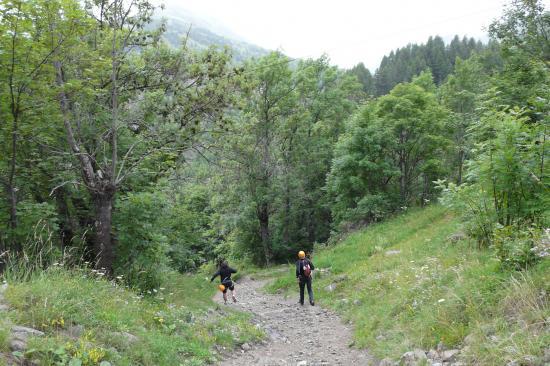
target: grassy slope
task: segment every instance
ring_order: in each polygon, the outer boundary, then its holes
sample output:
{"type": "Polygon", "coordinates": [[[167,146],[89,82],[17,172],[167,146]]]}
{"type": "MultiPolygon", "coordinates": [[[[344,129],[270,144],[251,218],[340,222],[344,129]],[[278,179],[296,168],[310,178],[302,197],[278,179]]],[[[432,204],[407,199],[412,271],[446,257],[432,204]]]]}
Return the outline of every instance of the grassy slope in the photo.
{"type": "MultiPolygon", "coordinates": [[[[370,349],[376,356],[397,358],[404,352],[417,347],[428,349],[436,346],[441,341],[449,346],[459,346],[467,335],[471,334],[469,345],[462,353],[467,364],[500,365],[512,360],[523,360],[527,355],[540,357],[550,342],[549,326],[550,261],[546,260],[527,272],[515,273],[501,271],[490,250],[477,250],[466,241],[451,243],[447,238],[459,229],[458,221],[440,207],[434,206],[423,210],[416,210],[353,234],[334,247],[318,250],[313,259],[318,268],[331,270],[319,273],[314,285],[320,304],[336,309],[355,325],[356,345],[370,349]],[[324,287],[336,282],[337,288],[329,293],[324,287]],[[390,250],[400,252],[388,255],[390,250]]],[[[291,270],[277,279],[267,290],[273,291],[295,291],[296,284],[291,270]]]]}
{"type": "Polygon", "coordinates": [[[105,360],[117,365],[200,365],[214,360],[213,345],[231,348],[238,344],[261,339],[262,333],[249,322],[248,316],[217,307],[211,300],[215,287],[207,282],[203,276],[183,276],[174,274],[170,279],[170,285],[154,298],[140,298],[135,293],[97,277],[88,271],[82,270],[69,271],[57,268],[49,270],[36,276],[32,281],[10,284],[5,296],[12,308],[7,319],[0,320],[0,352],[7,351],[6,330],[10,323],[28,326],[45,331],[47,337],[31,339],[27,358],[41,360],[41,364],[67,364],[69,359],[76,356],[86,365],[95,365],[105,360]],[[83,326],[84,331],[77,339],[67,336],[67,329],[75,325],[83,326]],[[116,332],[128,332],[138,337],[137,341],[129,342],[127,338],[116,332]]]}

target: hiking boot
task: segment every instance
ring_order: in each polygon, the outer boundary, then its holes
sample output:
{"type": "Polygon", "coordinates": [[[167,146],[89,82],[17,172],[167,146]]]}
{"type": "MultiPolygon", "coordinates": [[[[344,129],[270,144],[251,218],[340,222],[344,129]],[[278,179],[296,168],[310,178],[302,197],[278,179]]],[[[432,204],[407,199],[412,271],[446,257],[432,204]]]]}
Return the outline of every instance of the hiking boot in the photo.
{"type": "Polygon", "coordinates": [[[315,305],[314,301],[310,301],[310,305],[313,306],[315,305]]]}
{"type": "Polygon", "coordinates": [[[234,297],[232,297],[233,302],[236,303],[237,303],[237,299],[234,297]]]}
{"type": "Polygon", "coordinates": [[[299,303],[302,307],[304,304],[304,303],[300,301],[299,302],[299,303]]]}

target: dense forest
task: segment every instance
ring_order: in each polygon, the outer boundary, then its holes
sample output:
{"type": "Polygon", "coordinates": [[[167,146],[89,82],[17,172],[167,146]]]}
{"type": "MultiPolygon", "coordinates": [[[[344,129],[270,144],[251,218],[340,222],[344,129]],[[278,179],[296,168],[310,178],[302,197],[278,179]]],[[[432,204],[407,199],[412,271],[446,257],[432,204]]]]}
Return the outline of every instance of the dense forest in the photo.
{"type": "Polygon", "coordinates": [[[457,34],[447,46],[441,37],[437,36],[429,38],[426,44],[411,44],[391,52],[388,56],[384,56],[379,67],[373,75],[361,62],[348,71],[356,75],[363,86],[363,90],[367,95],[381,96],[387,94],[399,83],[411,81],[414,76],[427,69],[432,72],[433,79],[436,85],[440,86],[453,71],[457,59],[466,60],[475,52],[478,56],[480,61],[486,70],[496,70],[502,66],[502,60],[500,56],[498,42],[493,40],[486,45],[472,38],[463,37],[461,40],[457,34]]]}
{"type": "Polygon", "coordinates": [[[387,55],[373,75],[361,63],[351,70],[340,70],[325,57],[295,61],[279,52],[235,64],[230,49],[173,47],[163,41],[164,26],[151,30],[155,9],[149,1],[1,0],[0,5],[0,253],[3,264],[45,267],[54,262],[72,264],[90,263],[110,275],[123,276],[129,285],[145,290],[158,287],[170,269],[189,272],[208,262],[228,257],[264,265],[290,260],[299,248],[308,251],[348,230],[384,219],[409,208],[441,202],[462,212],[467,233],[481,245],[494,247],[503,264],[522,269],[540,259],[545,252],[540,239],[549,223],[548,128],[550,121],[550,15],[540,1],[516,1],[489,27],[491,40],[487,46],[472,39],[455,37],[447,46],[440,37],[431,37],[425,45],[409,45],[387,55]]]}

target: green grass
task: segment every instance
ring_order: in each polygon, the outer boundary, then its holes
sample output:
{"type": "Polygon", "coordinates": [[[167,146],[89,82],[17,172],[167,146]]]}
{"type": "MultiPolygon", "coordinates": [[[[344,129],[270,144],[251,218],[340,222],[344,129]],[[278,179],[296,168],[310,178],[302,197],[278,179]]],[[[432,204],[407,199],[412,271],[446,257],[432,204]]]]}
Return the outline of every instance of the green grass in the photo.
{"type": "MultiPolygon", "coordinates": [[[[57,267],[37,274],[29,281],[10,284],[5,296],[13,310],[8,313],[12,323],[29,326],[44,331],[47,336],[31,339],[26,357],[40,360],[41,364],[67,364],[71,358],[78,358],[86,365],[95,365],[105,360],[117,365],[200,365],[215,361],[216,357],[213,347],[217,345],[230,349],[241,343],[262,339],[263,333],[250,323],[248,315],[232,311],[228,308],[216,306],[211,299],[217,289],[205,279],[204,274],[190,276],[175,274],[171,275],[165,289],[159,289],[155,297],[141,297],[129,290],[106,280],[87,270],[66,270],[57,267]],[[67,333],[68,328],[82,325],[84,332],[77,338],[71,338],[67,333]],[[130,341],[120,332],[127,332],[137,337],[137,341],[130,341]]],[[[2,345],[2,330],[0,326],[0,348],[2,345]]]]}
{"type": "MultiPolygon", "coordinates": [[[[316,249],[313,260],[318,269],[314,286],[319,303],[337,310],[354,325],[357,346],[367,348],[379,358],[390,357],[396,359],[405,352],[414,348],[433,349],[440,341],[450,347],[460,346],[467,335],[472,334],[471,343],[463,352],[464,359],[472,364],[499,365],[515,360],[520,361],[531,356],[540,357],[550,341],[548,326],[549,317],[550,271],[548,260],[523,273],[502,271],[491,250],[479,250],[467,241],[451,242],[447,238],[460,229],[458,221],[440,206],[434,206],[421,210],[416,210],[352,234],[333,247],[316,249]],[[331,293],[324,288],[333,282],[337,288],[331,293]],[[400,251],[394,255],[387,251],[400,251]]],[[[292,267],[266,288],[268,292],[295,292],[297,288],[292,267]]]]}

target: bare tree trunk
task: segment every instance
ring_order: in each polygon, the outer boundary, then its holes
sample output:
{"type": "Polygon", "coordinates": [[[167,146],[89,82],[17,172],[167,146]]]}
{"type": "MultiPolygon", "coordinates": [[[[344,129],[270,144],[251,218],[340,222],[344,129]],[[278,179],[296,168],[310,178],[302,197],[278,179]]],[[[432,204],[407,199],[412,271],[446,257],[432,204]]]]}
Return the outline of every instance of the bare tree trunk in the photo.
{"type": "Polygon", "coordinates": [[[457,184],[460,185],[462,181],[463,169],[464,154],[464,150],[461,148],[459,152],[458,160],[459,158],[458,165],[458,171],[457,184]]]}
{"type": "Polygon", "coordinates": [[[401,150],[399,154],[399,163],[401,176],[400,177],[400,193],[402,204],[405,205],[407,197],[406,190],[407,174],[405,158],[405,150],[404,146],[405,138],[405,132],[401,132],[400,137],[401,150]]]}
{"type": "Polygon", "coordinates": [[[270,243],[269,222],[269,211],[268,204],[264,202],[260,204],[257,210],[257,214],[260,226],[260,233],[262,245],[264,252],[264,257],[267,266],[271,264],[272,255],[270,243]]]}
{"type": "Polygon", "coordinates": [[[315,231],[315,218],[314,220],[315,211],[313,207],[313,202],[310,200],[308,200],[307,220],[307,224],[308,242],[312,244],[315,243],[316,239],[315,231]]]}
{"type": "Polygon", "coordinates": [[[102,269],[111,275],[115,256],[114,247],[114,242],[112,236],[112,213],[114,197],[114,191],[112,192],[107,191],[93,195],[93,200],[95,207],[95,213],[96,219],[95,224],[96,234],[94,242],[94,253],[96,256],[96,268],[102,269]]]}
{"type": "Polygon", "coordinates": [[[59,187],[55,192],[55,198],[57,203],[57,207],[59,215],[63,218],[60,223],[59,228],[61,240],[61,249],[63,252],[64,248],[65,248],[70,246],[74,236],[74,230],[75,226],[76,226],[72,217],[67,203],[68,195],[67,190],[63,187],[59,187]]]}
{"type": "MultiPolygon", "coordinates": [[[[96,257],[96,267],[104,269],[108,274],[112,274],[112,267],[114,260],[114,243],[111,236],[112,222],[112,209],[114,198],[116,191],[116,184],[113,183],[110,176],[102,178],[100,172],[96,173],[92,160],[85,148],[77,140],[74,134],[71,119],[69,100],[63,89],[59,94],[59,99],[68,143],[74,155],[78,158],[84,183],[92,197],[95,208],[95,237],[93,247],[94,253],[96,257]]],[[[63,72],[61,62],[57,61],[53,63],[56,71],[56,81],[59,86],[64,86],[63,72]]]]}

